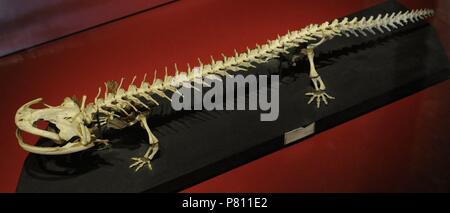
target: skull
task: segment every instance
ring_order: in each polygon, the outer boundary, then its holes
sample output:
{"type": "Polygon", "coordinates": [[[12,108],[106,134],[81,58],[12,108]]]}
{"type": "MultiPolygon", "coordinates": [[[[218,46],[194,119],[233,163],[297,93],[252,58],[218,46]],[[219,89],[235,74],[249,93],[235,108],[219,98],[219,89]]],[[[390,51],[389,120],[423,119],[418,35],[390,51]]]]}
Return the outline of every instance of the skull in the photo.
{"type": "Polygon", "coordinates": [[[17,128],[16,135],[20,146],[27,151],[38,154],[53,155],[67,154],[81,151],[90,148],[95,145],[91,141],[91,135],[89,129],[84,124],[84,103],[86,98],[84,96],[81,107],[73,100],[70,98],[66,98],[61,105],[56,107],[48,106],[42,109],[33,109],[29,106],[42,102],[42,98],[36,99],[25,104],[19,108],[16,114],[15,121],[17,128]],[[51,140],[60,146],[52,147],[39,147],[28,144],[24,142],[21,134],[22,131],[51,140]],[[57,129],[55,132],[36,128],[36,122],[41,120],[46,121],[57,129]]]}

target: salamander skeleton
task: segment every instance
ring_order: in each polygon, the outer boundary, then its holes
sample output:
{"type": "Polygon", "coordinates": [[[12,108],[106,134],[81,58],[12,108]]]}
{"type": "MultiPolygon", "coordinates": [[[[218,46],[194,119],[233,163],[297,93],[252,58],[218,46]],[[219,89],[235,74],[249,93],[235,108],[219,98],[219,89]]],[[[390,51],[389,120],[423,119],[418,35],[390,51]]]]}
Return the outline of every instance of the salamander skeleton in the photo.
{"type": "Polygon", "coordinates": [[[176,92],[180,87],[193,87],[192,83],[201,82],[203,78],[216,78],[240,71],[245,71],[257,64],[265,63],[274,58],[279,58],[281,54],[288,54],[288,49],[296,48],[300,50],[292,59],[292,63],[295,67],[296,60],[306,55],[310,65],[309,75],[311,79],[314,90],[305,94],[310,97],[308,103],[315,102],[318,109],[322,101],[325,105],[331,100],[335,98],[326,92],[326,86],[316,70],[314,62],[314,49],[323,43],[337,36],[366,36],[370,33],[377,34],[427,18],[433,15],[435,11],[427,9],[404,11],[382,15],[350,19],[348,18],[338,19],[320,24],[312,24],[300,30],[290,31],[285,35],[269,41],[263,45],[256,44],[256,48],[240,53],[235,50],[235,55],[230,57],[223,54],[223,60],[213,60],[208,64],[203,64],[199,59],[199,65],[192,70],[188,63],[186,71],[180,71],[175,63],[176,75],[170,76],[166,73],[163,79],[156,78],[156,71],[152,83],[146,81],[146,74],[139,85],[134,84],[136,77],[134,77],[126,90],[122,88],[124,78],[119,83],[112,81],[105,83],[104,98],[100,98],[102,91],[101,86],[93,103],[86,104],[87,97],[85,95],[79,103],[71,98],[65,98],[62,104],[58,106],[50,106],[40,109],[33,109],[31,106],[42,102],[42,98],[35,99],[21,106],[16,113],[15,122],[17,127],[16,134],[19,145],[25,150],[32,153],[44,155],[60,155],[78,152],[94,147],[98,143],[108,143],[95,132],[106,124],[116,129],[121,129],[138,123],[147,131],[149,146],[145,154],[141,157],[131,158],[134,162],[129,166],[137,171],[145,166],[151,169],[151,161],[159,149],[159,142],[150,129],[147,118],[151,110],[161,104],[154,97],[170,100],[168,94],[176,92]],[[23,132],[49,139],[54,142],[56,146],[50,147],[41,147],[25,143],[22,136],[23,132]],[[40,129],[35,125],[38,120],[46,120],[56,131],[40,129]]]}

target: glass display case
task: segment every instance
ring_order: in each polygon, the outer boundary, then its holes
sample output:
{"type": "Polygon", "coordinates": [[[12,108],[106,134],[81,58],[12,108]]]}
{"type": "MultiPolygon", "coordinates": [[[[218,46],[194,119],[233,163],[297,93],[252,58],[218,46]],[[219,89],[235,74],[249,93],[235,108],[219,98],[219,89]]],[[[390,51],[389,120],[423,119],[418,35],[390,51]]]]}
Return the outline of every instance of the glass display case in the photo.
{"type": "MultiPolygon", "coordinates": [[[[449,95],[448,29],[447,4],[443,1],[349,1],[332,6],[324,1],[305,2],[295,1],[242,1],[238,7],[230,1],[182,0],[103,24],[66,37],[0,57],[1,90],[5,100],[0,111],[4,118],[0,123],[3,135],[1,169],[6,171],[0,190],[24,192],[207,192],[215,191],[234,192],[354,192],[447,191],[450,185],[448,177],[450,159],[448,153],[449,95]],[[249,81],[242,85],[244,93],[225,97],[224,106],[210,110],[203,108],[195,110],[176,109],[174,94],[181,93],[182,101],[191,97],[177,89],[186,88],[195,93],[195,80],[197,71],[203,80],[213,73],[207,86],[222,84],[227,91],[228,75],[255,76],[255,88],[249,81]],[[44,98],[43,112],[20,107],[36,98],[44,98]],[[233,107],[248,96],[241,106],[252,108],[251,96],[256,94],[258,102],[253,110],[229,108],[228,99],[233,107]],[[45,137],[21,136],[21,132],[37,128],[46,131],[45,137]],[[265,104],[276,103],[268,110],[261,101],[263,91],[270,95],[265,104]],[[266,121],[261,119],[267,111],[276,112],[276,116],[266,121]],[[277,76],[265,84],[260,76],[277,76]],[[62,100],[73,95],[86,98],[69,98],[61,105],[62,100]],[[79,121],[82,127],[67,128],[79,121]],[[138,94],[148,90],[151,97],[138,94]],[[20,146],[33,153],[28,155],[20,146]],[[14,136],[17,127],[18,142],[14,136]]],[[[213,88],[203,91],[202,102],[213,88]]]]}

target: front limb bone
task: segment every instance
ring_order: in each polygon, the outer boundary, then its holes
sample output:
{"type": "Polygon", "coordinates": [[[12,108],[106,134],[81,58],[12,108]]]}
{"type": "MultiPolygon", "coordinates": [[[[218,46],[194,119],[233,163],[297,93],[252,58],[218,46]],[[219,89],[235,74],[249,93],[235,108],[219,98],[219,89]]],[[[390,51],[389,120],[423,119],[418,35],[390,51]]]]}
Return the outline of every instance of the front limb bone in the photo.
{"type": "Polygon", "coordinates": [[[150,170],[152,170],[151,161],[159,150],[159,147],[158,140],[151,131],[148,125],[146,117],[142,115],[138,115],[137,119],[140,123],[142,128],[144,128],[147,132],[148,136],[149,144],[150,145],[143,157],[136,157],[130,158],[135,161],[134,163],[130,165],[130,168],[135,168],[135,171],[137,171],[143,167],[143,166],[147,165],[150,170]]]}
{"type": "Polygon", "coordinates": [[[312,96],[311,97],[308,102],[308,104],[312,103],[315,99],[317,108],[320,108],[320,104],[322,100],[325,104],[329,104],[327,99],[336,99],[332,96],[331,96],[325,92],[326,88],[326,87],[320,76],[316,70],[314,62],[314,48],[325,41],[323,38],[319,43],[311,45],[310,44],[307,48],[302,50],[302,53],[307,55],[310,65],[310,72],[309,77],[310,77],[313,84],[315,90],[313,92],[309,92],[304,95],[308,96],[312,96]]]}

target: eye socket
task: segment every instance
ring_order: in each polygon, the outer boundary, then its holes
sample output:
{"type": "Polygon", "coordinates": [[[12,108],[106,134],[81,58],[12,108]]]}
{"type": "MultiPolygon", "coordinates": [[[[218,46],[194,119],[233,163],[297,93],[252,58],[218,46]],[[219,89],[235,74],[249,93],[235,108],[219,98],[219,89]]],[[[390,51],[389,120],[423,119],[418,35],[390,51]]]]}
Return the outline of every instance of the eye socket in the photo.
{"type": "Polygon", "coordinates": [[[69,143],[74,142],[81,139],[79,136],[75,136],[73,137],[69,140],[68,141],[69,143]]]}

